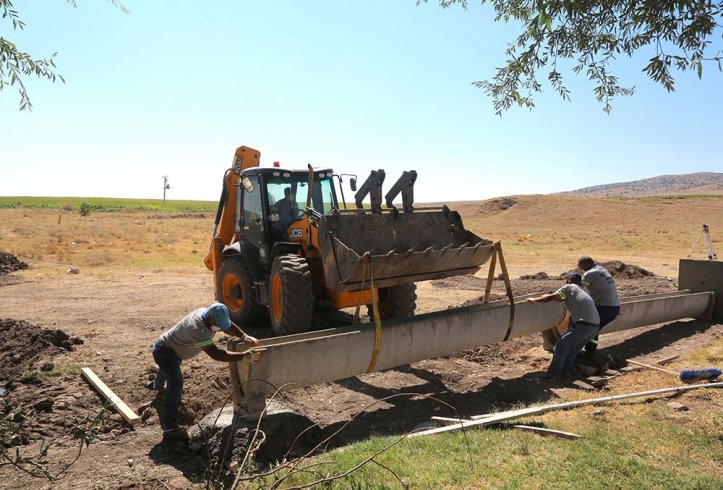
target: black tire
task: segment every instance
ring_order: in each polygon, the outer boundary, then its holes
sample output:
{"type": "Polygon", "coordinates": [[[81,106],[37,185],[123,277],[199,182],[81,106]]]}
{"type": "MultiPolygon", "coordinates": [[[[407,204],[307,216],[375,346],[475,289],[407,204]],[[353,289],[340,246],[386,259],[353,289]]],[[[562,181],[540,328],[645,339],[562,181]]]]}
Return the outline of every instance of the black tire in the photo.
{"type": "Polygon", "coordinates": [[[231,320],[239,325],[262,324],[266,322],[266,307],[257,303],[253,290],[253,279],[240,256],[232,256],[225,259],[220,265],[217,277],[216,292],[217,300],[227,306],[231,320]]]}
{"type": "Polygon", "coordinates": [[[291,254],[277,256],[273,261],[269,286],[269,313],[272,327],[276,335],[287,335],[306,332],[311,330],[314,300],[311,272],[305,258],[291,254]]]}
{"type": "MultiPolygon", "coordinates": [[[[416,283],[405,283],[385,288],[379,288],[379,311],[381,319],[388,319],[406,317],[414,315],[416,308],[416,283]]],[[[373,321],[373,316],[372,305],[367,305],[367,313],[373,321]]]]}

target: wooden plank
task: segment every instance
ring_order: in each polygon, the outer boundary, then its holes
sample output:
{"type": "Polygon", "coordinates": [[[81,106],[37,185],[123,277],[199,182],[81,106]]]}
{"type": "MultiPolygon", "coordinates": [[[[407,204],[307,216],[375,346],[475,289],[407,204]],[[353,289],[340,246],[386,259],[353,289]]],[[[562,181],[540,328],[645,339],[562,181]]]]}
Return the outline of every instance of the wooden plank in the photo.
{"type": "Polygon", "coordinates": [[[586,400],[582,400],[548,405],[539,407],[532,407],[524,409],[507,412],[501,412],[492,416],[476,419],[466,422],[465,421],[447,426],[410,433],[407,437],[415,437],[440,433],[471,427],[478,427],[506,421],[530,415],[535,415],[554,410],[571,408],[586,405],[597,404],[626,399],[631,398],[686,391],[703,388],[716,388],[723,387],[723,382],[712,383],[666,388],[655,390],[619,395],[614,395],[586,400]]]}
{"type": "Polygon", "coordinates": [[[137,425],[140,421],[140,417],[122,401],[90,368],[82,368],[81,372],[83,376],[93,387],[97,389],[110,405],[112,407],[132,426],[137,425]]]}
{"type": "Polygon", "coordinates": [[[656,360],[655,363],[660,365],[665,364],[678,359],[679,355],[676,354],[659,360],[656,360]]]}
{"type": "Polygon", "coordinates": [[[582,436],[573,433],[532,426],[522,425],[515,425],[512,427],[519,429],[534,432],[544,436],[552,436],[567,439],[578,439],[582,436]]]}
{"type": "Polygon", "coordinates": [[[647,364],[640,362],[628,359],[627,358],[626,362],[639,366],[655,370],[676,376],[678,376],[678,373],[665,369],[647,364]]]}

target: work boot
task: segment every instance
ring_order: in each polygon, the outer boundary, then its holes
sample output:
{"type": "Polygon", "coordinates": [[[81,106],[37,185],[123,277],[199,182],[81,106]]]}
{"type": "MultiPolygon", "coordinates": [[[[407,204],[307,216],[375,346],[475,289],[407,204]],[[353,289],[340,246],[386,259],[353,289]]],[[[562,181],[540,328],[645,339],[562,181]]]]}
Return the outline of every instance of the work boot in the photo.
{"type": "Polygon", "coordinates": [[[550,381],[555,380],[559,380],[560,378],[560,374],[551,372],[550,371],[546,371],[539,375],[539,379],[550,381]]]}
{"type": "Polygon", "coordinates": [[[180,427],[176,426],[176,427],[169,429],[163,431],[163,442],[187,442],[189,438],[188,434],[186,430],[180,427]]]}
{"type": "Polygon", "coordinates": [[[585,350],[578,355],[583,359],[592,360],[596,359],[597,354],[597,350],[595,349],[587,349],[589,350],[585,350]]]}
{"type": "Polygon", "coordinates": [[[155,385],[154,381],[150,381],[150,382],[146,384],[146,388],[153,391],[157,392],[158,395],[162,395],[165,394],[165,388],[163,387],[156,388],[155,385]]]}

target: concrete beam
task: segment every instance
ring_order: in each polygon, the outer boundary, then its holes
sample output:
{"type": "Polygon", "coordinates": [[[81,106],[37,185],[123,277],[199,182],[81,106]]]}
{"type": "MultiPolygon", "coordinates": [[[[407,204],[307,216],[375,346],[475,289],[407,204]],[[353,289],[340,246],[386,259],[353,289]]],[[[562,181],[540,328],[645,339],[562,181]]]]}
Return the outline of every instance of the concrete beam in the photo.
{"type": "MultiPolygon", "coordinates": [[[[262,346],[267,347],[265,358],[257,365],[251,365],[247,362],[232,364],[232,380],[236,393],[244,393],[234,397],[235,404],[244,406],[251,414],[263,409],[265,396],[290,383],[296,387],[338,380],[365,373],[371,359],[374,342],[374,326],[367,324],[275,338],[262,341],[262,346]]],[[[457,308],[384,322],[381,347],[376,365],[378,371],[503,341],[509,325],[510,308],[508,300],[457,308]]],[[[713,293],[674,292],[669,294],[626,299],[621,308],[621,317],[606,327],[606,333],[692,317],[700,317],[709,309],[714,297],[713,293]]],[[[518,337],[556,327],[564,320],[564,303],[557,302],[530,304],[518,299],[515,303],[514,321],[509,338],[518,337]]]]}

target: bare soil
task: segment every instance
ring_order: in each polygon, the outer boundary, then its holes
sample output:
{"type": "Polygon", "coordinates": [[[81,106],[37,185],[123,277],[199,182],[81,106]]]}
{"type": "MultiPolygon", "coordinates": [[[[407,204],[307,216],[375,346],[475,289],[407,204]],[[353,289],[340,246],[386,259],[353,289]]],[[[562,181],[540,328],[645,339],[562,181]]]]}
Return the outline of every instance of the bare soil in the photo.
{"type": "MultiPolygon", "coordinates": [[[[142,416],[142,423],[133,430],[111,411],[97,429],[97,438],[64,476],[52,484],[52,488],[184,488],[206,478],[206,463],[200,455],[182,446],[162,445],[158,415],[160,400],[144,387],[154,371],[149,345],[163,332],[191,310],[212,301],[211,274],[195,269],[178,272],[158,270],[141,274],[132,271],[101,275],[60,275],[49,280],[31,271],[15,272],[15,281],[0,283],[0,310],[6,319],[0,322],[0,385],[5,391],[0,400],[5,415],[21,408],[27,414],[25,438],[17,442],[23,451],[35,450],[42,439],[53,441],[49,454],[51,471],[58,471],[76,456],[79,442],[72,437],[74,425],[94,418],[103,407],[102,399],[80,378],[78,367],[91,367],[115,393],[142,416]]],[[[537,334],[395,369],[287,392],[285,402],[317,422],[326,435],[348,424],[331,443],[338,446],[377,434],[401,434],[433,415],[462,416],[552,399],[566,389],[540,380],[536,375],[547,366],[551,355],[543,350],[541,336],[537,334]]],[[[644,356],[651,359],[684,354],[722,338],[723,325],[691,320],[606,335],[601,337],[601,354],[619,363],[627,357],[644,356]]],[[[183,364],[185,379],[182,420],[188,426],[229,401],[228,368],[202,355],[183,364]]],[[[478,274],[418,284],[418,311],[427,312],[481,300],[487,280],[478,274]]],[[[610,266],[623,297],[675,290],[675,282],[633,265],[614,263],[610,266]]],[[[567,270],[551,270],[512,280],[515,296],[552,292],[563,283],[567,270]]],[[[0,466],[0,488],[40,488],[48,482],[30,477],[5,466],[0,466]]],[[[493,297],[505,297],[503,281],[494,280],[493,297]]],[[[259,330],[252,332],[263,337],[267,332],[259,330]]]]}

